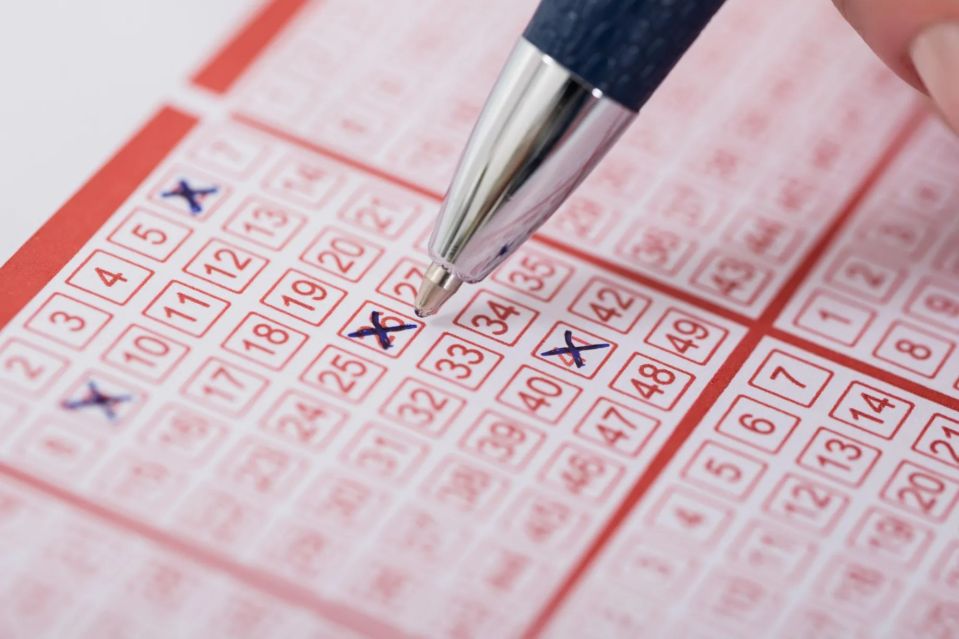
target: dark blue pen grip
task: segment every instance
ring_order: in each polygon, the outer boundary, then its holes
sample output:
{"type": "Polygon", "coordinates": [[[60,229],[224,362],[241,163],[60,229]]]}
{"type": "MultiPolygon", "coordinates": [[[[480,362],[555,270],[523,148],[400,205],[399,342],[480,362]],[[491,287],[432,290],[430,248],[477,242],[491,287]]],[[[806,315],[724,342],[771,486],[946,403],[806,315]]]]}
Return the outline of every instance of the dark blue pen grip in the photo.
{"type": "Polygon", "coordinates": [[[629,109],[635,111],[648,99],[719,8],[725,0],[542,0],[524,34],[526,39],[571,71],[629,109]]]}

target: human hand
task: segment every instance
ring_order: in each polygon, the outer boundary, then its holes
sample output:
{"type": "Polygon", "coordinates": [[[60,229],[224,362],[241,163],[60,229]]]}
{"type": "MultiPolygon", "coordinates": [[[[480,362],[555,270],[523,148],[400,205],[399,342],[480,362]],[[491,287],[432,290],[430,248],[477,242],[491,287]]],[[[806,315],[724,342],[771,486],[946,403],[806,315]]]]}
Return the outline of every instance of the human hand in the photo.
{"type": "Polygon", "coordinates": [[[959,133],[959,0],[833,0],[840,11],[882,60],[900,76],[932,99],[946,122],[959,133]]]}

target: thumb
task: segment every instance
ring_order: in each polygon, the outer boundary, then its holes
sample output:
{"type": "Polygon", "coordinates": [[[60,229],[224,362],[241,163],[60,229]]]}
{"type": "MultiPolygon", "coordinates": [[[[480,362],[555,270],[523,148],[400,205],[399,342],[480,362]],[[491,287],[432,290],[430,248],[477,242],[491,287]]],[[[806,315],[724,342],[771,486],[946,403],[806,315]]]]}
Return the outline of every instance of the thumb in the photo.
{"type": "Polygon", "coordinates": [[[869,45],[887,65],[907,81],[930,96],[947,122],[954,130],[959,131],[959,0],[833,0],[838,8],[869,45]]]}

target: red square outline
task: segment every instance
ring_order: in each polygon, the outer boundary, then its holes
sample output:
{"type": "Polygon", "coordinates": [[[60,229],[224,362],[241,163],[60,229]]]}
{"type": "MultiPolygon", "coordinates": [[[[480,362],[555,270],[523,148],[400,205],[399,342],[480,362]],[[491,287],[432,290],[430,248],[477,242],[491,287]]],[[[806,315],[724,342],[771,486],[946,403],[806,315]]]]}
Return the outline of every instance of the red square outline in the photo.
{"type": "Polygon", "coordinates": [[[604,454],[597,453],[588,448],[569,441],[560,443],[537,474],[540,485],[554,492],[564,495],[567,499],[571,499],[589,503],[601,504],[613,493],[625,475],[626,466],[618,461],[609,458],[604,454]],[[615,469],[615,474],[601,494],[593,497],[572,493],[559,487],[547,477],[554,464],[568,448],[576,452],[603,459],[604,465],[608,465],[615,469]]]}
{"type": "Polygon", "coordinates": [[[684,482],[706,492],[738,502],[745,502],[768,469],[767,463],[726,445],[709,439],[704,439],[689,458],[680,471],[680,476],[684,482]],[[759,465],[760,470],[750,483],[744,487],[740,494],[736,495],[732,492],[722,492],[709,484],[690,477],[688,473],[699,456],[708,446],[714,446],[732,454],[746,459],[759,465]]]}
{"type": "MultiPolygon", "coordinates": [[[[934,421],[939,418],[956,425],[955,431],[959,432],[959,421],[947,416],[941,412],[935,412],[928,420],[912,444],[911,449],[917,453],[950,467],[954,469],[959,468],[959,460],[954,464],[952,464],[917,448],[918,443],[922,440],[927,430],[932,426],[934,421]]],[[[957,438],[957,446],[959,446],[959,438],[957,438]]],[[[957,450],[953,448],[954,454],[959,454],[955,452],[957,450]]],[[[944,440],[936,440],[939,441],[946,441],[944,440]]]]}
{"type": "MultiPolygon", "coordinates": [[[[650,530],[661,536],[665,534],[662,529],[655,525],[655,520],[672,495],[681,494],[693,501],[700,502],[710,508],[722,513],[719,525],[709,538],[701,542],[696,542],[696,546],[708,546],[716,543],[725,533],[734,517],[733,510],[724,503],[715,500],[711,497],[704,496],[698,492],[681,485],[672,485],[665,489],[646,514],[644,520],[648,525],[650,530]]],[[[668,538],[672,543],[675,539],[668,538]]],[[[685,543],[680,544],[685,547],[685,543]]]]}
{"type": "Polygon", "coordinates": [[[604,451],[609,450],[628,458],[635,458],[639,456],[644,448],[649,442],[661,425],[661,420],[603,396],[599,396],[596,400],[584,414],[572,432],[581,439],[601,448],[604,451]],[[581,430],[585,423],[586,419],[600,403],[601,401],[605,401],[625,411],[637,413],[654,422],[653,427],[639,445],[634,453],[627,453],[613,446],[604,445],[597,439],[593,439],[585,435],[581,430]]]}
{"type": "Polygon", "coordinates": [[[653,304],[651,298],[603,277],[593,275],[580,290],[566,309],[571,314],[577,316],[624,335],[628,335],[633,329],[637,323],[653,304]],[[621,330],[601,322],[596,319],[575,311],[574,308],[580,301],[590,287],[595,282],[613,288],[618,288],[624,290],[639,301],[644,302],[643,307],[625,330],[621,330]]]}
{"type": "Polygon", "coordinates": [[[744,307],[751,307],[766,290],[775,273],[764,264],[755,264],[750,261],[722,251],[718,249],[712,249],[703,258],[696,269],[689,278],[690,286],[694,287],[713,297],[721,300],[726,303],[738,305],[744,307]],[[747,300],[736,299],[720,291],[710,288],[702,283],[699,278],[711,264],[712,260],[717,257],[728,258],[742,262],[749,262],[751,266],[755,267],[761,278],[755,290],[747,300]]]}
{"type": "Polygon", "coordinates": [[[800,417],[764,402],[757,400],[749,395],[739,394],[734,399],[726,410],[716,423],[713,430],[719,434],[724,436],[760,451],[774,455],[778,454],[782,448],[794,432],[796,427],[802,422],[800,417]],[[724,431],[720,430],[720,426],[732,412],[736,404],[741,399],[745,399],[787,416],[796,421],[788,428],[788,431],[776,448],[772,450],[762,448],[747,440],[735,436],[724,431]]]}
{"type": "Polygon", "coordinates": [[[481,412],[468,428],[464,431],[457,441],[457,448],[463,453],[509,472],[521,473],[535,457],[547,438],[543,432],[532,426],[518,422],[495,411],[487,409],[481,412]],[[471,434],[488,416],[519,428],[524,431],[528,431],[536,435],[538,439],[524,457],[513,467],[501,463],[491,458],[482,456],[478,451],[468,448],[466,443],[471,434]]]}
{"type": "Polygon", "coordinates": [[[197,221],[203,221],[209,218],[217,209],[221,203],[229,198],[233,189],[223,180],[212,176],[204,171],[196,170],[181,164],[178,164],[167,170],[162,179],[157,181],[147,194],[150,202],[178,214],[197,221]],[[208,209],[204,209],[199,214],[194,214],[170,204],[161,194],[169,183],[175,180],[186,179],[182,176],[187,176],[191,179],[198,178],[205,183],[218,188],[217,201],[208,209]]]}
{"type": "Polygon", "coordinates": [[[309,336],[306,334],[259,313],[252,311],[244,316],[230,332],[220,345],[223,350],[236,355],[250,362],[274,371],[280,371],[290,362],[309,340],[309,336]],[[239,350],[234,350],[228,347],[227,344],[245,322],[253,316],[260,318],[268,322],[279,326],[288,331],[289,333],[298,335],[303,338],[299,345],[295,348],[285,360],[277,366],[270,366],[259,360],[254,359],[239,350]]]}
{"type": "Polygon", "coordinates": [[[876,318],[876,311],[858,302],[853,302],[825,289],[817,288],[804,301],[801,307],[793,317],[791,322],[794,327],[801,330],[846,346],[852,347],[856,346],[876,318]],[[868,314],[867,320],[852,342],[847,342],[837,339],[835,335],[816,330],[799,322],[816,299],[821,297],[830,298],[848,306],[853,307],[868,314]]]}
{"type": "Polygon", "coordinates": [[[836,491],[832,487],[819,482],[810,480],[798,474],[788,472],[783,474],[767,497],[762,503],[762,512],[769,517],[779,522],[784,522],[801,530],[819,534],[824,537],[828,537],[849,506],[850,499],[846,494],[836,491]],[[824,488],[833,496],[841,501],[841,505],[821,530],[807,525],[801,522],[791,520],[784,518],[777,513],[769,509],[771,503],[789,479],[797,480],[824,488]]]}
{"type": "Polygon", "coordinates": [[[201,338],[217,323],[230,306],[230,302],[197,288],[175,279],[171,279],[169,283],[155,296],[141,312],[141,315],[177,331],[194,337],[201,338]],[[163,320],[148,314],[148,312],[153,306],[174,284],[176,284],[188,289],[195,291],[205,296],[213,298],[225,305],[208,326],[199,334],[189,333],[178,327],[163,320]]]}
{"type": "Polygon", "coordinates": [[[193,233],[192,229],[185,225],[167,218],[146,208],[139,207],[135,207],[131,212],[127,214],[121,222],[114,228],[106,239],[112,244],[151,260],[163,263],[167,262],[172,255],[186,242],[193,233]],[[114,239],[114,236],[137,212],[146,214],[160,219],[167,223],[181,228],[187,232],[181,240],[172,247],[163,259],[159,259],[128,246],[120,243],[114,239]]]}
{"type": "MultiPolygon", "coordinates": [[[[883,515],[905,521],[914,526],[916,530],[924,535],[924,539],[914,555],[904,563],[890,562],[890,565],[898,567],[915,568],[933,541],[934,536],[931,530],[921,525],[916,524],[906,516],[896,512],[892,512],[876,506],[870,506],[855,523],[846,539],[847,546],[858,550],[863,548],[855,541],[862,532],[867,522],[873,514],[883,515]]],[[[875,556],[871,558],[876,561],[875,556]]]]}
{"type": "Polygon", "coordinates": [[[936,334],[917,327],[904,321],[897,320],[892,322],[873,350],[872,354],[876,359],[890,363],[897,367],[911,372],[917,375],[930,379],[935,379],[955,349],[955,342],[936,334]],[[906,366],[901,363],[894,360],[883,357],[878,354],[887,339],[898,326],[905,327],[922,335],[948,344],[948,349],[936,368],[931,375],[906,366]]]}
{"type": "Polygon", "coordinates": [[[249,409],[270,385],[270,381],[263,376],[215,356],[211,356],[202,362],[179,389],[180,396],[189,400],[210,411],[218,412],[235,417],[243,414],[245,410],[249,409]],[[246,403],[233,412],[228,412],[221,407],[206,403],[197,396],[185,392],[194,382],[204,368],[210,363],[216,361],[222,366],[231,366],[241,371],[245,374],[258,379],[263,382],[254,394],[249,399],[246,403]]]}
{"type": "Polygon", "coordinates": [[[754,373],[748,381],[748,385],[759,390],[789,402],[800,406],[809,407],[813,406],[834,377],[834,373],[828,369],[824,368],[813,363],[779,349],[773,348],[767,354],[754,373]],[[804,404],[784,396],[758,385],[754,381],[759,373],[776,353],[797,361],[811,367],[827,373],[828,375],[825,381],[808,404],[804,404]]]}
{"type": "Polygon", "coordinates": [[[943,523],[948,520],[959,500],[959,481],[949,476],[934,471],[908,460],[904,459],[897,466],[879,492],[879,498],[888,505],[898,508],[914,517],[924,517],[933,522],[943,523]],[[940,516],[933,516],[927,513],[907,509],[898,502],[891,500],[887,494],[888,490],[901,471],[907,465],[911,466],[943,481],[944,484],[953,484],[956,488],[956,493],[946,507],[944,513],[940,516]]]}
{"type": "MultiPolygon", "coordinates": [[[[44,393],[56,380],[60,379],[69,367],[70,363],[68,359],[46,349],[36,346],[30,342],[17,337],[13,337],[6,340],[0,347],[0,357],[2,357],[6,349],[14,342],[18,343],[30,349],[38,351],[47,356],[59,361],[61,365],[58,369],[43,386],[32,391],[26,391],[22,387],[18,387],[18,392],[33,396],[38,396],[44,393]]],[[[10,391],[13,389],[4,388],[3,391],[10,391]]]]}
{"type": "Polygon", "coordinates": [[[462,308],[461,312],[453,319],[453,324],[473,333],[497,342],[506,346],[514,346],[535,322],[540,315],[539,311],[505,297],[489,290],[481,287],[473,296],[462,308]],[[489,296],[497,298],[495,301],[500,302],[506,301],[508,306],[516,306],[532,313],[532,316],[529,321],[519,332],[512,341],[505,341],[491,334],[483,333],[473,327],[469,326],[461,321],[472,304],[484,293],[489,296]]]}
{"type": "Polygon", "coordinates": [[[864,443],[841,432],[824,427],[819,427],[812,435],[803,448],[798,454],[795,459],[796,465],[814,474],[824,477],[853,488],[860,488],[874,468],[881,457],[883,451],[873,446],[864,443]],[[851,441],[863,449],[870,449],[877,454],[863,473],[858,482],[852,482],[824,472],[813,466],[803,463],[802,459],[811,446],[816,438],[821,432],[831,433],[840,437],[851,441]]]}
{"type": "Polygon", "coordinates": [[[669,411],[673,409],[696,379],[694,375],[680,368],[636,351],[632,353],[623,366],[613,377],[608,385],[609,389],[622,395],[664,411],[669,411]],[[614,387],[617,381],[626,370],[636,356],[647,359],[662,365],[669,369],[678,371],[687,375],[689,379],[669,406],[663,408],[643,399],[629,394],[614,387]]]}
{"type": "Polygon", "coordinates": [[[959,289],[953,289],[949,286],[943,283],[935,281],[929,277],[922,277],[903,306],[904,311],[906,315],[915,320],[922,322],[926,322],[933,325],[937,328],[954,333],[959,333],[959,327],[951,326],[938,320],[919,315],[912,312],[913,305],[917,302],[920,295],[923,290],[930,285],[939,287],[946,289],[955,294],[958,301],[959,299],[959,289]]]}
{"type": "Polygon", "coordinates": [[[393,359],[399,358],[423,330],[426,326],[423,321],[409,317],[384,305],[364,300],[339,330],[336,334],[348,343],[356,345],[393,359]],[[353,324],[364,308],[385,311],[416,326],[412,331],[404,331],[404,337],[408,335],[399,349],[382,349],[375,340],[369,341],[363,338],[357,339],[349,337],[349,333],[372,325],[353,324]]]}
{"type": "Polygon", "coordinates": [[[113,318],[113,314],[93,306],[63,293],[53,292],[41,305],[24,323],[24,328],[28,331],[34,334],[61,344],[75,350],[82,350],[88,346],[99,334],[103,329],[113,318]],[[93,310],[100,316],[106,316],[106,320],[81,344],[77,346],[66,342],[52,335],[48,335],[41,332],[37,329],[30,326],[33,321],[46,307],[53,298],[58,296],[64,298],[93,310]]]}
{"type": "Polygon", "coordinates": [[[428,374],[444,380],[448,382],[469,390],[476,390],[481,387],[504,358],[504,356],[490,349],[477,344],[448,331],[444,331],[434,343],[430,347],[421,359],[416,363],[416,368],[428,374]],[[458,341],[459,340],[479,349],[495,356],[495,362],[483,378],[478,381],[475,386],[468,386],[460,381],[451,379],[443,376],[424,367],[423,364],[429,357],[446,335],[458,341]]]}
{"type": "Polygon", "coordinates": [[[314,276],[292,268],[289,268],[277,279],[260,299],[260,303],[269,308],[273,309],[290,317],[296,320],[315,327],[321,326],[338,307],[347,295],[346,291],[314,276]],[[266,301],[269,296],[274,293],[279,283],[292,273],[302,277],[307,280],[312,280],[320,283],[326,288],[332,289],[341,295],[330,308],[320,319],[318,323],[311,323],[279,307],[271,305],[266,301]]]}
{"type": "Polygon", "coordinates": [[[582,387],[576,385],[528,365],[522,363],[507,381],[499,392],[496,397],[497,401],[503,405],[512,408],[525,416],[532,416],[547,424],[557,424],[567,413],[582,393],[582,387]],[[523,369],[528,369],[562,386],[569,386],[576,390],[573,397],[559,415],[552,420],[542,417],[535,413],[530,413],[523,410],[516,405],[506,402],[503,397],[508,387],[519,375],[523,369]]]}
{"type": "Polygon", "coordinates": [[[568,373],[573,374],[586,379],[593,379],[599,372],[603,365],[607,363],[619,346],[614,342],[610,341],[605,338],[584,330],[565,321],[557,321],[545,332],[543,337],[530,354],[536,360],[550,365],[568,373]],[[565,367],[550,360],[544,358],[540,353],[544,348],[549,349],[545,345],[550,336],[561,325],[573,329],[574,337],[579,337],[583,334],[599,342],[607,343],[610,348],[602,349],[605,353],[595,370],[590,374],[579,373],[577,369],[565,367]]]}
{"type": "MultiPolygon", "coordinates": [[[[247,289],[269,264],[270,260],[236,245],[224,241],[214,236],[206,242],[189,260],[181,269],[182,272],[222,289],[239,294],[243,294],[247,289]],[[231,288],[206,277],[199,273],[189,270],[204,251],[215,242],[225,245],[229,251],[238,251],[249,254],[253,257],[263,261],[263,263],[250,276],[246,284],[239,288],[231,288]]],[[[240,254],[234,252],[234,254],[238,259],[240,254]]]]}
{"type": "Polygon", "coordinates": [[[829,417],[837,421],[848,425],[886,440],[892,440],[910,415],[915,407],[914,403],[887,392],[874,387],[857,380],[850,382],[829,413],[829,417]],[[889,436],[885,436],[864,428],[860,425],[854,422],[841,418],[835,414],[837,410],[855,385],[861,386],[876,392],[876,393],[896,400],[908,406],[908,408],[902,418],[889,436]]]}
{"type": "Polygon", "coordinates": [[[414,427],[402,422],[398,424],[391,422],[394,425],[399,425],[410,429],[423,435],[435,438],[439,438],[443,436],[455,419],[457,419],[466,405],[466,401],[458,396],[450,392],[439,388],[433,385],[425,383],[416,377],[410,376],[406,376],[391,392],[385,401],[379,406],[377,411],[379,415],[387,419],[395,419],[388,415],[384,411],[385,407],[389,405],[404,386],[410,382],[417,384],[444,397],[450,397],[456,400],[459,404],[452,414],[444,423],[439,426],[439,432],[435,433],[428,432],[414,427]]]}
{"type": "Polygon", "coordinates": [[[309,388],[319,390],[348,403],[355,404],[361,403],[372,390],[380,381],[387,371],[386,367],[354,353],[331,344],[327,344],[310,362],[304,369],[297,379],[309,388]],[[361,360],[374,370],[379,369],[379,371],[371,382],[368,389],[359,397],[354,400],[348,398],[340,395],[335,395],[327,389],[312,382],[305,379],[306,375],[327,351],[332,349],[338,351],[347,355],[361,360]]]}
{"type": "Polygon", "coordinates": [[[221,225],[221,229],[232,237],[242,239],[265,249],[275,251],[282,251],[304,227],[309,219],[299,212],[291,211],[289,206],[276,204],[258,196],[251,195],[244,199],[221,225]],[[246,206],[255,202],[268,204],[283,212],[288,217],[296,217],[296,225],[287,238],[278,246],[270,246],[249,236],[240,234],[228,228],[231,223],[243,212],[246,206]]]}
{"type": "Polygon", "coordinates": [[[384,255],[384,249],[378,245],[362,237],[341,230],[335,226],[326,226],[318,233],[300,255],[298,259],[301,263],[310,267],[354,283],[361,281],[376,263],[384,255]],[[307,260],[306,257],[322,237],[331,232],[339,233],[351,241],[362,245],[365,249],[369,249],[374,252],[374,256],[365,269],[358,273],[352,278],[343,273],[338,273],[322,267],[314,263],[307,260]]]}
{"type": "Polygon", "coordinates": [[[703,319],[695,315],[675,306],[668,306],[651,330],[648,332],[643,341],[647,344],[662,351],[695,364],[706,365],[729,335],[728,330],[712,322],[703,319]],[[674,351],[670,351],[650,341],[652,336],[666,319],[671,311],[685,315],[702,324],[716,329],[721,333],[721,337],[702,361],[696,360],[674,351]]]}
{"type": "Polygon", "coordinates": [[[173,371],[191,351],[191,347],[176,340],[156,332],[136,323],[130,323],[110,344],[100,355],[99,360],[114,369],[134,376],[149,383],[161,383],[165,381],[173,371]],[[134,329],[139,329],[145,332],[159,337],[185,349],[181,355],[175,359],[166,372],[160,377],[155,379],[146,377],[132,369],[128,369],[122,368],[117,364],[108,360],[107,356],[127,334],[134,329]]]}

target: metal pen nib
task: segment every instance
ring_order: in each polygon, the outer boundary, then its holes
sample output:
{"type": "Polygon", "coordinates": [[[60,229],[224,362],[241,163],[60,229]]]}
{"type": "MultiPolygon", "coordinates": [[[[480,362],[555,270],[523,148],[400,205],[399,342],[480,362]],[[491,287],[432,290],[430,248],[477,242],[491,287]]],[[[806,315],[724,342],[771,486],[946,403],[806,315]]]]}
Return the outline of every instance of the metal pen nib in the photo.
{"type": "Polygon", "coordinates": [[[441,307],[458,289],[462,283],[462,280],[442,266],[434,262],[425,271],[423,280],[416,296],[414,310],[417,317],[423,318],[436,314],[441,307]]]}

